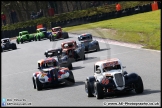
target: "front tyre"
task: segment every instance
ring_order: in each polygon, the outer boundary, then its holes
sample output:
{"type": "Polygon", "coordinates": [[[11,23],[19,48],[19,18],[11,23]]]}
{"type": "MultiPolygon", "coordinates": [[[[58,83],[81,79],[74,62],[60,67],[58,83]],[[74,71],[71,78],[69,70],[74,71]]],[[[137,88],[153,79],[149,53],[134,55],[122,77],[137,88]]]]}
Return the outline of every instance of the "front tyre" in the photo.
{"type": "Polygon", "coordinates": [[[36,89],[36,84],[33,76],[32,78],[34,89],[36,89]]]}
{"type": "Polygon", "coordinates": [[[13,44],[12,47],[13,50],[17,49],[17,48],[16,44],[13,44]]]}
{"type": "Polygon", "coordinates": [[[104,94],[103,89],[99,82],[95,82],[94,87],[96,95],[96,98],[99,99],[103,99],[104,98],[104,94]]]}
{"type": "Polygon", "coordinates": [[[85,53],[84,56],[83,55],[82,60],[85,60],[85,53]]]}
{"type": "Polygon", "coordinates": [[[99,43],[96,49],[96,51],[100,51],[100,48],[99,43]]]}
{"type": "Polygon", "coordinates": [[[22,45],[24,41],[22,40],[24,39],[21,39],[21,43],[22,45]]]}
{"type": "Polygon", "coordinates": [[[135,92],[138,94],[142,93],[144,89],[143,84],[143,82],[140,76],[138,76],[138,80],[136,84],[135,85],[135,92]]]}
{"type": "Polygon", "coordinates": [[[38,78],[36,78],[36,87],[38,91],[41,90],[42,90],[42,83],[40,82],[38,78]]]}
{"type": "Polygon", "coordinates": [[[69,76],[70,77],[66,78],[66,84],[69,85],[73,85],[75,82],[75,80],[72,72],[70,70],[69,72],[69,76]]]}
{"type": "Polygon", "coordinates": [[[68,67],[70,71],[71,70],[73,69],[72,63],[70,63],[68,67]]]}
{"type": "Polygon", "coordinates": [[[90,85],[88,81],[85,81],[85,90],[87,94],[88,97],[93,97],[93,95],[91,90],[90,85]]]}
{"type": "Polygon", "coordinates": [[[39,35],[38,38],[39,42],[41,39],[39,35]]]}
{"type": "Polygon", "coordinates": [[[37,37],[35,35],[34,40],[37,41],[37,37]]]}
{"type": "Polygon", "coordinates": [[[19,43],[18,38],[16,41],[18,45],[19,43]]]}

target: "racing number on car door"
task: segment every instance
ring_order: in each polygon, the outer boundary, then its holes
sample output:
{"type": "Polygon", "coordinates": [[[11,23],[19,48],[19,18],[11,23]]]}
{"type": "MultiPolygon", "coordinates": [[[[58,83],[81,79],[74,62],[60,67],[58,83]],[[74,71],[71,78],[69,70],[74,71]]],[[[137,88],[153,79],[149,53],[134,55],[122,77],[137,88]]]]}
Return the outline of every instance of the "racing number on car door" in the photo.
{"type": "Polygon", "coordinates": [[[110,81],[106,78],[104,78],[101,83],[105,85],[107,85],[109,82],[110,81]]]}

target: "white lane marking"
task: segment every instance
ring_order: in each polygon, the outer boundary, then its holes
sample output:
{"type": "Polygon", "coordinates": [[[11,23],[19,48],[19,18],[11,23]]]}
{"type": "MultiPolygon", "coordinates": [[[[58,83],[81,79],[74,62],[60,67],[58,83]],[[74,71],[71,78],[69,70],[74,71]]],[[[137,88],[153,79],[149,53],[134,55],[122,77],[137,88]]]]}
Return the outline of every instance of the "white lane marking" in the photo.
{"type": "MultiPolygon", "coordinates": [[[[97,37],[95,37],[93,38],[102,43],[104,43],[109,44],[122,46],[132,48],[143,50],[155,51],[156,52],[162,52],[160,50],[146,49],[141,47],[143,47],[143,46],[138,44],[128,43],[117,41],[108,39],[104,39],[97,37]]],[[[78,35],[80,34],[74,33],[71,34],[76,34],[74,36],[78,35]]]]}
{"type": "Polygon", "coordinates": [[[3,77],[10,76],[10,75],[19,74],[32,71],[38,71],[35,69],[33,70],[29,70],[21,72],[14,73],[6,75],[1,76],[3,77]]]}
{"type": "Polygon", "coordinates": [[[137,44],[128,43],[120,42],[116,41],[107,39],[95,38],[97,41],[108,44],[117,45],[127,47],[134,48],[142,50],[146,50],[151,51],[162,52],[158,50],[149,49],[141,48],[144,46],[137,44]]]}

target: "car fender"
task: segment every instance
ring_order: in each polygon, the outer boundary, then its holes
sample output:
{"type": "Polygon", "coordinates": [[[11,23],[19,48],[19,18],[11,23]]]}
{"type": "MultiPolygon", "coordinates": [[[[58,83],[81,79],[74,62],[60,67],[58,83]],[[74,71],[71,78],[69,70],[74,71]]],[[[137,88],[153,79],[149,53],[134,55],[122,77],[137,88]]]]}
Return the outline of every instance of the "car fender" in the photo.
{"type": "Polygon", "coordinates": [[[29,34],[29,38],[34,38],[34,35],[33,34],[29,34]]]}
{"type": "Polygon", "coordinates": [[[39,73],[37,76],[37,77],[41,83],[45,83],[48,82],[48,78],[47,74],[39,73]]]}
{"type": "Polygon", "coordinates": [[[134,73],[129,73],[131,74],[127,74],[123,77],[125,77],[125,84],[126,86],[130,84],[135,83],[138,81],[138,74],[134,73]]]}

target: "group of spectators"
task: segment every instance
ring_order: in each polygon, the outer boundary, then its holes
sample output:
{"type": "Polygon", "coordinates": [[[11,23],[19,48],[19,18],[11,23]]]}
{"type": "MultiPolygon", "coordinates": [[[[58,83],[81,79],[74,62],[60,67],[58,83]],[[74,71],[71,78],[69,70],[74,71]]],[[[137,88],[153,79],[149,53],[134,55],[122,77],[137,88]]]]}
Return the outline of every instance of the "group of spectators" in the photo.
{"type": "MultiPolygon", "coordinates": [[[[11,23],[13,24],[18,22],[17,14],[15,10],[12,9],[9,15],[11,23]]],[[[2,11],[1,13],[1,23],[2,21],[1,25],[2,27],[2,23],[5,27],[6,23],[6,16],[2,11]]]]}
{"type": "Polygon", "coordinates": [[[30,19],[36,19],[42,17],[43,17],[43,12],[41,8],[40,11],[36,13],[34,11],[32,12],[30,17],[32,18],[30,19]]]}
{"type": "MultiPolygon", "coordinates": [[[[16,11],[12,9],[10,13],[9,14],[11,24],[17,23],[18,21],[17,15],[16,11]]],[[[37,14],[33,12],[31,14],[31,19],[35,19],[39,18],[43,16],[43,11],[40,9],[39,13],[38,11],[37,14]]],[[[7,23],[6,21],[7,19],[6,14],[3,13],[5,12],[1,12],[1,26],[4,25],[4,27],[7,23]]]]}

